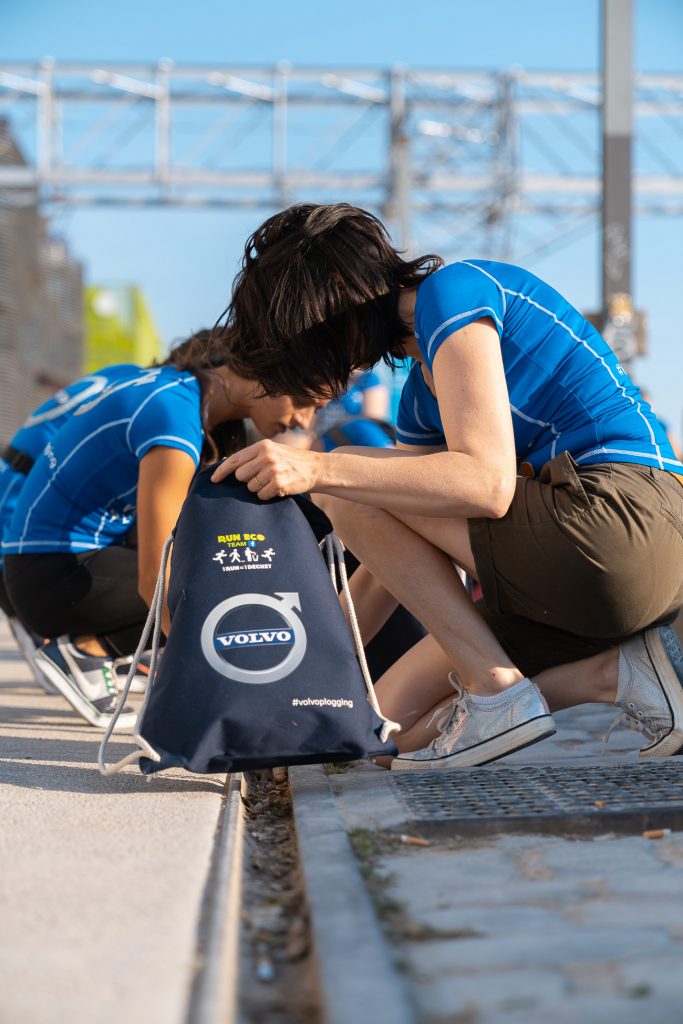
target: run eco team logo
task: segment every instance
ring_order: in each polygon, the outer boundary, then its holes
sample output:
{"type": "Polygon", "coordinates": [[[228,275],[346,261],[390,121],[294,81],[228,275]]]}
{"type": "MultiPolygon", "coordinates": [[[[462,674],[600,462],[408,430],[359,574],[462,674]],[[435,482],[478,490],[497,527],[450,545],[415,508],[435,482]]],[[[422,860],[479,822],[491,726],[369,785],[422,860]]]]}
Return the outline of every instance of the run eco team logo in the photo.
{"type": "Polygon", "coordinates": [[[253,593],[235,596],[219,603],[208,615],[202,628],[200,640],[203,654],[211,667],[224,676],[237,682],[253,684],[273,683],[284,679],[299,666],[306,652],[307,640],[304,625],[296,611],[301,611],[298,593],[277,593],[273,596],[253,593]],[[280,649],[285,655],[273,665],[266,668],[249,669],[232,661],[230,656],[236,652],[266,648],[280,649]],[[231,612],[251,607],[255,609],[254,628],[230,630],[224,628],[224,621],[231,612]],[[258,628],[258,609],[274,612],[284,624],[258,628]]]}

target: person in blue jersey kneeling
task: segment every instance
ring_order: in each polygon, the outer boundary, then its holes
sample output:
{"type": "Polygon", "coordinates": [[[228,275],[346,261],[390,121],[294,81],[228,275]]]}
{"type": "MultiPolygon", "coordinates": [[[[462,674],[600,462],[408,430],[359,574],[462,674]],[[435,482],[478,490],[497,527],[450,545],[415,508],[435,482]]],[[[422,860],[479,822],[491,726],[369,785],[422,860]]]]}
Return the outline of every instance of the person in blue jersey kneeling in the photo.
{"type": "MultiPolygon", "coordinates": [[[[32,413],[14,435],[0,458],[0,541],[11,519],[25,481],[36,460],[47,444],[80,405],[96,396],[111,382],[131,367],[116,366],[105,368],[94,374],[89,374],[58,391],[32,413]]],[[[9,600],[2,575],[3,558],[0,548],[0,608],[5,613],[9,627],[38,684],[50,693],[56,692],[50,680],[40,671],[35,662],[35,654],[44,639],[31,633],[18,618],[9,600]]]]}
{"type": "MultiPolygon", "coordinates": [[[[244,444],[243,420],[249,416],[265,438],[294,427],[307,428],[319,402],[267,396],[241,365],[238,373],[225,343],[218,350],[205,330],[175,348],[164,364],[145,368],[132,365],[111,367],[93,376],[99,383],[87,394],[75,387],[73,404],[17,486],[11,518],[3,526],[3,576],[6,606],[34,635],[51,639],[34,656],[41,671],[91,726],[106,728],[116,704],[111,659],[130,656],[137,648],[155,586],[163,544],[172,530],[197,467],[244,444]]],[[[118,719],[118,728],[132,727],[136,716],[129,708],[118,719]]],[[[168,631],[168,610],[164,609],[163,628],[168,631]]],[[[23,452],[13,444],[15,463],[23,452]]],[[[19,432],[15,443],[22,444],[26,437],[19,432]]]]}
{"type": "Polygon", "coordinates": [[[251,369],[267,392],[341,393],[352,370],[412,357],[415,361],[402,394],[397,427],[398,449],[344,448],[328,453],[286,448],[264,440],[228,458],[214,474],[216,480],[233,471],[262,499],[310,490],[362,565],[353,580],[366,642],[399,600],[430,633],[391,668],[376,686],[383,712],[401,723],[395,770],[446,769],[489,762],[555,732],[550,710],[588,702],[613,702],[646,739],[642,757],[674,755],[683,750],[683,653],[669,625],[683,602],[683,469],[663,429],[603,338],[558,291],[523,268],[474,258],[444,266],[438,255],[403,259],[376,218],[354,206],[301,204],[272,216],[251,235],[233,288],[228,326],[253,354],[251,369]],[[483,605],[475,608],[455,568],[459,566],[482,585],[483,605]]]}

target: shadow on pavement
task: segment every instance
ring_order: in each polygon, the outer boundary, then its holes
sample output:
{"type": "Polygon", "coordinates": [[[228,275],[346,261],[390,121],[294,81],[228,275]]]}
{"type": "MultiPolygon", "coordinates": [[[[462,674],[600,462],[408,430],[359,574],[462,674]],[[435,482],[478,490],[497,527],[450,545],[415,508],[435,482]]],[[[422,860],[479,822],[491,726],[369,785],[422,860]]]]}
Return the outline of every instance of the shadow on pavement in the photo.
{"type": "MultiPolygon", "coordinates": [[[[139,792],[151,795],[168,793],[211,792],[219,794],[223,791],[223,775],[207,778],[178,773],[144,776],[135,768],[128,768],[122,774],[109,778],[101,776],[96,767],[99,739],[91,741],[27,738],[23,737],[0,737],[0,784],[33,789],[79,793],[126,794],[139,792]]],[[[131,745],[124,742],[113,742],[109,744],[108,759],[113,762],[131,750],[131,745]]]]}
{"type": "Polygon", "coordinates": [[[50,724],[46,719],[60,719],[64,725],[72,726],[72,717],[74,726],[81,723],[89,730],[90,726],[77,716],[65,701],[56,700],[54,706],[47,709],[43,706],[5,707],[0,711],[0,726],[15,725],[21,723],[32,722],[37,729],[50,724]]]}
{"type": "Polygon", "coordinates": [[[21,663],[24,661],[14,648],[8,648],[6,649],[0,649],[0,661],[12,661],[21,663]]]}

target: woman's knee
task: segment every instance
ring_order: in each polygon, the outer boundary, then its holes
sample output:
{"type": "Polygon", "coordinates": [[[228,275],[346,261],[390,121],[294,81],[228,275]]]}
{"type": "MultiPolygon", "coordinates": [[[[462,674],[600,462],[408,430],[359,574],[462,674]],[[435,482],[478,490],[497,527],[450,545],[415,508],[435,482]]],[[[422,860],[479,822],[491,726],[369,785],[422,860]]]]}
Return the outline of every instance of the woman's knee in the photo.
{"type": "Polygon", "coordinates": [[[314,499],[315,503],[327,516],[338,531],[351,526],[359,526],[364,530],[374,524],[377,528],[381,522],[386,520],[388,513],[380,508],[355,502],[329,495],[315,494],[314,499]]]}

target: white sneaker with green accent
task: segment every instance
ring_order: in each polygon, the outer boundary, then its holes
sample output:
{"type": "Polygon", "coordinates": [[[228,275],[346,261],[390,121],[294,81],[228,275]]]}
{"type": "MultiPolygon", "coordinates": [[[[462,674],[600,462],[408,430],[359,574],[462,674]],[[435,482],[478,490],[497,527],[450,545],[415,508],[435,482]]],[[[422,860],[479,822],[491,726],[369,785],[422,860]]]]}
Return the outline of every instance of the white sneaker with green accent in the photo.
{"type": "Polygon", "coordinates": [[[554,734],[556,730],[545,700],[532,681],[525,679],[492,698],[481,698],[466,692],[452,672],[449,677],[457,696],[441,710],[437,725],[440,735],[422,750],[401,754],[392,761],[391,770],[440,770],[474,766],[488,763],[554,734]]]}
{"type": "Polygon", "coordinates": [[[58,692],[46,675],[40,670],[35,657],[43,642],[41,638],[34,634],[23,625],[18,618],[12,616],[7,618],[8,625],[18,647],[29,667],[36,682],[49,694],[54,694],[58,692]]]}
{"type": "MultiPolygon", "coordinates": [[[[147,689],[151,659],[151,651],[145,651],[139,660],[128,693],[144,694],[147,689]]],[[[114,659],[112,668],[115,687],[119,694],[123,691],[133,660],[132,656],[124,656],[114,659]]],[[[160,660],[161,652],[159,652],[158,660],[160,660]]]]}
{"type": "MultiPolygon", "coordinates": [[[[78,649],[66,635],[50,641],[34,655],[40,668],[71,705],[89,724],[98,728],[107,728],[117,706],[116,691],[112,669],[113,661],[109,658],[92,656],[78,649]]],[[[131,707],[124,707],[114,729],[119,730],[131,728],[135,725],[137,715],[131,707]]]]}

